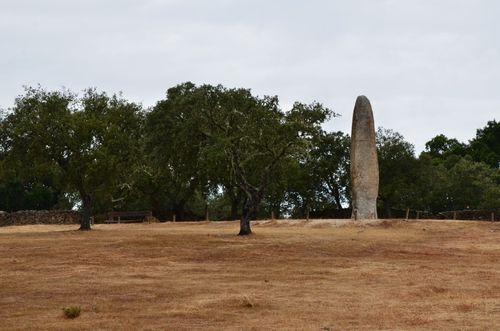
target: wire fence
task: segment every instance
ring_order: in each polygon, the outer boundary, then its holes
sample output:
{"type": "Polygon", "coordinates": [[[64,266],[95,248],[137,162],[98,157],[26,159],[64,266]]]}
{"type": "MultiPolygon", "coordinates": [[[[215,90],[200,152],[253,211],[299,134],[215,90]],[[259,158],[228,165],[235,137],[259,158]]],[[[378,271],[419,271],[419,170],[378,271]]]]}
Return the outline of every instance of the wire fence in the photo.
{"type": "MultiPolygon", "coordinates": [[[[470,209],[436,212],[435,213],[428,211],[416,210],[408,208],[404,210],[400,209],[392,209],[388,210],[382,209],[378,209],[378,217],[382,219],[408,219],[406,220],[415,219],[436,219],[459,220],[468,220],[491,221],[500,221],[500,209],[486,209],[482,210],[476,209],[470,209]]],[[[348,208],[341,210],[333,210],[318,212],[311,211],[310,218],[315,218],[324,219],[328,218],[337,219],[351,218],[352,210],[348,208]]]]}
{"type": "Polygon", "coordinates": [[[405,210],[392,210],[389,216],[387,213],[382,213],[380,217],[383,218],[393,218],[416,219],[436,219],[459,220],[467,220],[490,221],[500,221],[500,209],[489,209],[485,210],[475,209],[470,209],[446,211],[433,213],[433,212],[418,210],[407,209],[405,210]]]}

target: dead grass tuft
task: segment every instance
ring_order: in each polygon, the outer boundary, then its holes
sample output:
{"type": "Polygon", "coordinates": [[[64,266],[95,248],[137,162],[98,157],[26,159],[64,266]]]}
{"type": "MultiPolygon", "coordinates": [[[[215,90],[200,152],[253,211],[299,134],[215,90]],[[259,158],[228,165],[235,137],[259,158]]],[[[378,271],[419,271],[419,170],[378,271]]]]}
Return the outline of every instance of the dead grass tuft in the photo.
{"type": "Polygon", "coordinates": [[[447,291],[445,288],[435,286],[431,286],[430,288],[432,292],[437,293],[443,293],[447,291]]]}
{"type": "Polygon", "coordinates": [[[247,308],[251,308],[255,306],[255,302],[250,296],[246,295],[242,298],[241,302],[242,306],[247,308]]]}

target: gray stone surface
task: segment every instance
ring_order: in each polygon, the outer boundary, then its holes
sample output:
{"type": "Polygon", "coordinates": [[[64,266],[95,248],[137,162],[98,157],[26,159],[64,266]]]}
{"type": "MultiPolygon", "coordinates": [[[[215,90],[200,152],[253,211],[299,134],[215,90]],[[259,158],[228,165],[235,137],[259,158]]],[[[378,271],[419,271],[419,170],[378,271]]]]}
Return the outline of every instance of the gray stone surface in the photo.
{"type": "Polygon", "coordinates": [[[10,218],[10,214],[6,212],[2,211],[0,211],[0,227],[3,226],[12,225],[12,223],[10,218]]]}
{"type": "Polygon", "coordinates": [[[359,96],[356,101],[353,116],[351,140],[351,169],[352,201],[353,213],[351,218],[358,219],[377,219],[377,200],[379,185],[379,171],[376,147],[375,142],[375,129],[373,115],[371,105],[367,97],[363,96],[359,96]]]}

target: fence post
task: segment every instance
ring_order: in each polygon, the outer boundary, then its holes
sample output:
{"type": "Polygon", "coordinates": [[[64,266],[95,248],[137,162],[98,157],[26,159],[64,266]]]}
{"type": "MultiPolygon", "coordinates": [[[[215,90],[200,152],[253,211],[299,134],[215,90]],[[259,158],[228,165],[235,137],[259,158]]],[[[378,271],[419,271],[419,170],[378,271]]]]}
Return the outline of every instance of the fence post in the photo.
{"type": "Polygon", "coordinates": [[[408,207],[406,210],[406,217],[405,218],[407,222],[409,219],[409,213],[410,209],[408,207]]]}
{"type": "Polygon", "coordinates": [[[307,207],[306,212],[306,220],[309,221],[309,207],[307,207]]]}
{"type": "Polygon", "coordinates": [[[271,220],[274,220],[275,219],[274,212],[272,209],[271,214],[271,220]]]}
{"type": "Polygon", "coordinates": [[[456,211],[453,211],[453,220],[456,220],[457,215],[456,211]]]}
{"type": "Polygon", "coordinates": [[[420,211],[417,211],[417,213],[416,218],[419,219],[420,217],[420,211]]]}
{"type": "Polygon", "coordinates": [[[172,218],[173,222],[176,222],[176,216],[174,213],[172,218]]]}

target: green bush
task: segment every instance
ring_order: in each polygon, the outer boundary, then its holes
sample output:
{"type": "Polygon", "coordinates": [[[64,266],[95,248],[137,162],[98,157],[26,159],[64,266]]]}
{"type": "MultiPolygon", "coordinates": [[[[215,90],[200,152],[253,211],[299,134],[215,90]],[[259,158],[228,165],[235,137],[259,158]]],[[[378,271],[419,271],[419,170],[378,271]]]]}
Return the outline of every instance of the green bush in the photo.
{"type": "Polygon", "coordinates": [[[69,307],[63,308],[63,311],[66,318],[70,318],[73,319],[79,316],[81,312],[81,308],[80,307],[72,306],[74,307],[69,307]]]}

